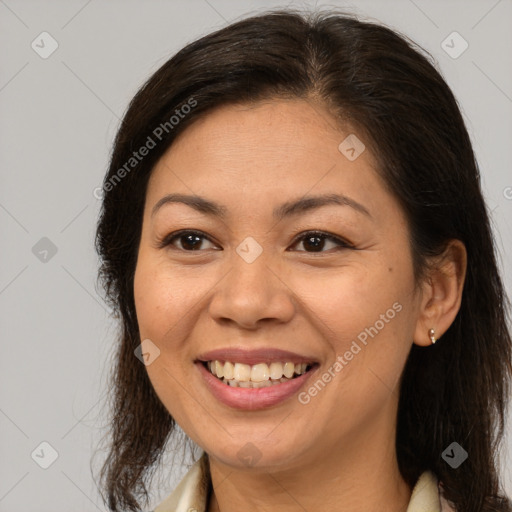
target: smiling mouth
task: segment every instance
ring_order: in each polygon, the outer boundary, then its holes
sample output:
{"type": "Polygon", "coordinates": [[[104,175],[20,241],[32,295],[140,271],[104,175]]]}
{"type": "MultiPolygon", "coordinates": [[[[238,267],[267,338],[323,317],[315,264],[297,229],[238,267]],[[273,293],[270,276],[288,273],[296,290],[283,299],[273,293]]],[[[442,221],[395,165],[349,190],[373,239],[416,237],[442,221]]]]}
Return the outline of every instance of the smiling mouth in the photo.
{"type": "Polygon", "coordinates": [[[203,366],[214,376],[223,383],[231,387],[252,388],[262,388],[277,385],[288,382],[305,374],[318,365],[317,363],[303,363],[283,362],[261,363],[250,365],[241,363],[226,361],[212,360],[214,361],[202,361],[203,366]]]}

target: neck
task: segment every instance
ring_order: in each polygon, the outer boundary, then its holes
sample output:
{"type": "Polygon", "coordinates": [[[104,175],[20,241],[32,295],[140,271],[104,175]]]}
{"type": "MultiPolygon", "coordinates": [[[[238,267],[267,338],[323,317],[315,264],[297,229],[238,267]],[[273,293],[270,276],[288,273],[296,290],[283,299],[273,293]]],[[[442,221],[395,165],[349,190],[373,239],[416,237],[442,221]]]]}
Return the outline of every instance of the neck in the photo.
{"type": "Polygon", "coordinates": [[[213,457],[209,457],[210,471],[213,488],[207,507],[207,512],[247,512],[257,510],[268,512],[295,512],[299,511],[318,512],[327,510],[349,512],[387,512],[406,511],[411,495],[411,490],[401,476],[398,468],[394,442],[385,441],[395,437],[381,431],[372,437],[367,432],[354,438],[336,451],[330,446],[317,450],[314,456],[306,454],[302,460],[284,468],[268,467],[263,468],[239,469],[227,465],[213,457]]]}

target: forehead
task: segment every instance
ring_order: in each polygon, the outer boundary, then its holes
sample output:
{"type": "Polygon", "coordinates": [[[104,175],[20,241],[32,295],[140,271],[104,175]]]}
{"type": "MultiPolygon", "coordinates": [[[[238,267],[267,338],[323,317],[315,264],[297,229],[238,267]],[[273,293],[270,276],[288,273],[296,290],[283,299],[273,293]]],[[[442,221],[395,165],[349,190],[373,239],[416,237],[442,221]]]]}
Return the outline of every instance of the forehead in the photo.
{"type": "Polygon", "coordinates": [[[174,192],[219,197],[231,196],[235,202],[248,201],[263,208],[269,202],[283,202],[284,196],[310,195],[314,193],[344,193],[358,196],[371,205],[377,192],[384,188],[375,169],[374,157],[357,135],[349,127],[341,128],[332,113],[323,105],[303,100],[283,100],[279,99],[250,104],[230,105],[219,107],[203,116],[181,133],[155,166],[148,186],[148,203],[154,205],[163,195],[174,192]],[[343,151],[348,146],[344,142],[350,136],[348,145],[356,138],[364,149],[355,159],[349,159],[343,151]]]}

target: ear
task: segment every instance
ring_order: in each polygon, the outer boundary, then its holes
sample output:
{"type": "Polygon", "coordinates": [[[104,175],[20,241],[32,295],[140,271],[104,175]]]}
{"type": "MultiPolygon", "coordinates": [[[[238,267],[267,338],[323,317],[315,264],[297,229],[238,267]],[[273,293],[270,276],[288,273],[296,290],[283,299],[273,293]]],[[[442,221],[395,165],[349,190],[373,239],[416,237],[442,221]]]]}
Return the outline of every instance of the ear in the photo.
{"type": "Polygon", "coordinates": [[[429,334],[429,329],[434,329],[436,340],[440,338],[448,329],[454,320],[460,308],[467,265],[467,255],[465,245],[459,240],[451,240],[442,255],[431,262],[431,270],[422,284],[422,296],[420,309],[414,335],[414,343],[420,346],[427,346],[432,344],[429,334]]]}

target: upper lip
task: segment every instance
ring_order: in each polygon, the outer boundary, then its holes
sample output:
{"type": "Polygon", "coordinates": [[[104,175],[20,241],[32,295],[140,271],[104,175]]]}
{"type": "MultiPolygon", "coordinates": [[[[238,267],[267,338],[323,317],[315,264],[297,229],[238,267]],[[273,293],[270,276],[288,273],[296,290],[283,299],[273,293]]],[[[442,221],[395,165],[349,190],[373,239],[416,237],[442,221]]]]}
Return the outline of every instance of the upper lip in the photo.
{"type": "Polygon", "coordinates": [[[196,360],[205,362],[217,360],[244,363],[249,365],[253,365],[264,362],[293,362],[294,364],[303,363],[317,363],[317,358],[302,355],[288,351],[274,348],[245,349],[229,347],[227,348],[220,348],[200,354],[196,360]]]}

